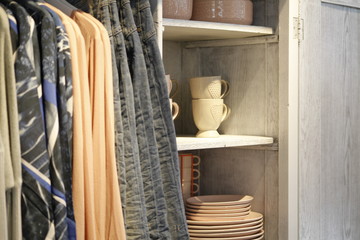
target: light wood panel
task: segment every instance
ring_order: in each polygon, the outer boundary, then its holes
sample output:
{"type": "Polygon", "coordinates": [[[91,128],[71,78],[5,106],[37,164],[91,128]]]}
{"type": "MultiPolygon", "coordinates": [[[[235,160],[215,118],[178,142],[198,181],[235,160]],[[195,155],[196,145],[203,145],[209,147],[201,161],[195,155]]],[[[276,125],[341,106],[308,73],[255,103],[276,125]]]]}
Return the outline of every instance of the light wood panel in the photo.
{"type": "Polygon", "coordinates": [[[264,213],[265,206],[264,202],[265,196],[265,151],[245,150],[230,148],[225,151],[221,149],[205,150],[201,151],[201,195],[214,194],[243,194],[255,196],[252,205],[252,210],[264,213]]]}
{"type": "Polygon", "coordinates": [[[178,117],[174,120],[175,126],[177,132],[180,131],[182,125],[182,121],[179,120],[183,117],[181,117],[183,114],[184,109],[182,105],[180,104],[182,96],[182,67],[182,45],[180,42],[170,41],[164,41],[163,46],[163,60],[166,74],[170,74],[171,79],[175,80],[178,82],[180,89],[179,89],[177,94],[173,97],[173,101],[179,104],[180,110],[178,117]]]}
{"type": "Polygon", "coordinates": [[[271,27],[275,30],[278,26],[279,12],[279,1],[277,0],[253,0],[254,11],[254,15],[253,25],[266,26],[271,27]]]}
{"type": "Polygon", "coordinates": [[[177,142],[178,150],[181,151],[185,150],[208,149],[220,148],[239,147],[249,146],[266,145],[271,145],[273,142],[273,138],[269,137],[256,136],[226,135],[222,135],[217,138],[199,138],[192,136],[177,136],[177,142]]]}
{"type": "Polygon", "coordinates": [[[360,8],[360,2],[357,0],[322,0],[322,2],[327,3],[328,3],[344,6],[358,8],[360,8]]]}
{"type": "Polygon", "coordinates": [[[320,195],[321,184],[320,180],[321,172],[321,109],[321,44],[323,44],[321,40],[321,28],[319,15],[321,15],[321,1],[306,0],[301,2],[301,16],[304,20],[304,40],[300,41],[299,98],[299,171],[300,176],[299,181],[299,239],[309,240],[320,239],[320,218],[321,214],[320,195]]]}
{"type": "Polygon", "coordinates": [[[253,135],[265,135],[265,120],[264,116],[265,110],[265,49],[265,44],[260,45],[252,45],[232,47],[212,48],[207,48],[201,49],[200,55],[202,68],[200,73],[204,76],[220,75],[225,80],[229,81],[230,85],[230,94],[223,100],[232,110],[230,117],[222,123],[219,129],[219,133],[228,134],[253,135]]]}
{"type": "Polygon", "coordinates": [[[279,205],[279,182],[278,159],[278,151],[265,151],[265,180],[264,178],[265,183],[264,215],[265,227],[264,225],[265,235],[265,240],[279,240],[279,235],[278,231],[279,227],[279,207],[283,207],[279,205]]]}
{"type": "Polygon", "coordinates": [[[273,30],[271,28],[267,27],[248,25],[244,25],[224,23],[210,22],[189,20],[169,19],[163,19],[164,33],[164,40],[181,41],[210,40],[223,39],[245,38],[249,37],[269,35],[273,34],[273,30]]]}
{"type": "Polygon", "coordinates": [[[321,56],[322,62],[322,74],[321,78],[322,90],[321,98],[322,108],[321,112],[322,120],[321,136],[322,140],[321,179],[321,200],[320,239],[360,239],[360,184],[360,176],[359,172],[360,166],[360,92],[360,47],[359,43],[360,35],[360,9],[343,7],[327,4],[322,4],[321,18],[322,34],[321,56]]]}
{"type": "Polygon", "coordinates": [[[298,40],[293,38],[294,32],[297,28],[294,24],[293,19],[298,17],[299,1],[279,0],[279,93],[279,207],[279,236],[279,240],[298,240],[298,146],[298,118],[298,90],[299,74],[298,65],[298,40]]]}

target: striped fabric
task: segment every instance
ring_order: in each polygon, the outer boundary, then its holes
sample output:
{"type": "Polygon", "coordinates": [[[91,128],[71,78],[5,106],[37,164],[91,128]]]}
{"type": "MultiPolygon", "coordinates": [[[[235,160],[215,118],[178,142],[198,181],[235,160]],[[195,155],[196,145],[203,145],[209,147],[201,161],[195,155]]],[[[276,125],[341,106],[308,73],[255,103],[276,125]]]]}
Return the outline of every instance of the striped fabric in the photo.
{"type": "Polygon", "coordinates": [[[15,69],[16,67],[16,84],[18,100],[19,125],[20,133],[23,183],[22,192],[22,213],[23,225],[24,239],[55,239],[55,229],[52,204],[52,193],[50,181],[49,161],[49,157],[46,146],[45,134],[41,110],[41,103],[40,99],[42,95],[39,60],[34,53],[34,47],[38,50],[37,33],[34,20],[29,16],[23,7],[14,2],[8,5],[13,11],[18,23],[19,28],[19,46],[16,52],[15,69]]]}

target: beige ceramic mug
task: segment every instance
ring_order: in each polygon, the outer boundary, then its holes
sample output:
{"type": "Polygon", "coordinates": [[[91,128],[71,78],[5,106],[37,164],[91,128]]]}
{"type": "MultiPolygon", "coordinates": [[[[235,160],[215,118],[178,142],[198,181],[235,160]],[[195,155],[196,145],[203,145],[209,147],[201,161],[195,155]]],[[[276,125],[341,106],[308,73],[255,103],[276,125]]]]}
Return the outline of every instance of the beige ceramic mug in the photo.
{"type": "Polygon", "coordinates": [[[171,80],[170,75],[165,75],[166,79],[167,87],[168,91],[168,95],[171,99],[172,98],[177,94],[178,90],[178,82],[175,80],[171,80]]]}
{"type": "Polygon", "coordinates": [[[219,137],[217,130],[221,123],[228,118],[232,110],[223,103],[223,99],[198,99],[196,100],[192,100],[192,104],[193,116],[195,124],[199,130],[196,137],[219,137]]]}
{"type": "Polygon", "coordinates": [[[173,120],[178,116],[179,112],[179,107],[177,103],[172,101],[172,98],[169,98],[169,102],[172,114],[172,118],[173,120]]]}
{"type": "Polygon", "coordinates": [[[191,78],[190,81],[190,88],[191,94],[193,99],[220,99],[226,96],[229,92],[229,83],[226,81],[221,79],[221,76],[211,76],[207,77],[201,77],[191,78]]]}

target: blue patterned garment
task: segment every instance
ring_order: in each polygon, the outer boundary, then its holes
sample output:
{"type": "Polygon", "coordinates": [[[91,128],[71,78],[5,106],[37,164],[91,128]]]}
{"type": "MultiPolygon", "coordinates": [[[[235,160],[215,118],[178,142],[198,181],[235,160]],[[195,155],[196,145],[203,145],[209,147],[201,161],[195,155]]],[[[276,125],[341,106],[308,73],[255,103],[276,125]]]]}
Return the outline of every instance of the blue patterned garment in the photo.
{"type": "Polygon", "coordinates": [[[71,155],[72,149],[72,117],[73,113],[72,90],[72,73],[71,60],[68,36],[67,35],[64,27],[58,15],[46,6],[41,6],[51,14],[56,25],[57,45],[57,74],[56,78],[57,94],[57,101],[59,116],[61,153],[63,165],[63,175],[62,177],[64,184],[66,194],[67,214],[67,218],[69,239],[76,239],[76,230],[72,200],[72,159],[71,155]]]}
{"type": "Polygon", "coordinates": [[[57,70],[57,56],[55,23],[49,12],[38,5],[34,2],[29,1],[26,5],[26,9],[34,19],[38,29],[39,36],[41,67],[42,85],[46,135],[47,143],[47,148],[50,159],[50,176],[52,188],[52,193],[54,197],[53,205],[53,209],[55,225],[55,233],[56,239],[67,239],[68,235],[67,226],[67,213],[63,169],[64,167],[60,143],[60,131],[58,111],[58,107],[57,70]]]}
{"type": "Polygon", "coordinates": [[[22,216],[23,222],[22,226],[24,239],[55,239],[55,226],[54,224],[52,190],[50,179],[50,163],[46,145],[46,140],[41,105],[42,103],[41,98],[42,94],[40,72],[40,57],[33,52],[38,49],[37,33],[34,20],[28,14],[25,9],[13,1],[8,7],[13,11],[18,24],[19,42],[18,48],[16,52],[15,69],[19,119],[19,123],[22,163],[22,174],[23,178],[22,195],[22,216]]]}

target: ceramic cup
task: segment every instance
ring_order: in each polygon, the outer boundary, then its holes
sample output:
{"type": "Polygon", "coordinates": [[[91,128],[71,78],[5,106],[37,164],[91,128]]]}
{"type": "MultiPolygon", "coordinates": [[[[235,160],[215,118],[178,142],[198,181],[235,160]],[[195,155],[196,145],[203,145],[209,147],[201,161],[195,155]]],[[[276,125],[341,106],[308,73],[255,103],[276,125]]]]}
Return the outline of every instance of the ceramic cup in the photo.
{"type": "Polygon", "coordinates": [[[187,181],[196,180],[200,179],[200,172],[199,170],[194,168],[195,167],[199,167],[201,160],[199,156],[191,154],[179,154],[180,163],[181,169],[181,181],[187,181]]]}
{"type": "Polygon", "coordinates": [[[178,117],[179,111],[179,107],[177,103],[172,101],[171,97],[170,99],[169,97],[169,102],[172,114],[172,118],[173,120],[176,119],[177,115],[178,117]]]}
{"type": "Polygon", "coordinates": [[[178,90],[178,82],[175,80],[171,80],[170,75],[164,75],[166,76],[166,80],[168,92],[168,96],[171,98],[172,98],[177,94],[178,90]]]}
{"type": "Polygon", "coordinates": [[[199,188],[200,172],[199,170],[194,168],[194,167],[198,168],[200,164],[201,160],[199,156],[191,154],[192,153],[182,153],[184,154],[179,154],[180,167],[180,171],[183,199],[185,200],[190,197],[199,192],[199,188]]]}
{"type": "Polygon", "coordinates": [[[190,81],[190,88],[191,94],[193,99],[219,99],[225,97],[229,92],[229,83],[226,81],[221,79],[221,76],[211,76],[207,77],[201,77],[191,78],[190,81]]]}
{"type": "Polygon", "coordinates": [[[223,99],[199,99],[195,100],[192,100],[192,106],[193,116],[195,124],[199,130],[196,137],[202,137],[206,138],[211,137],[218,137],[220,136],[217,130],[221,123],[228,118],[231,112],[230,108],[229,108],[223,103],[223,99]]]}

